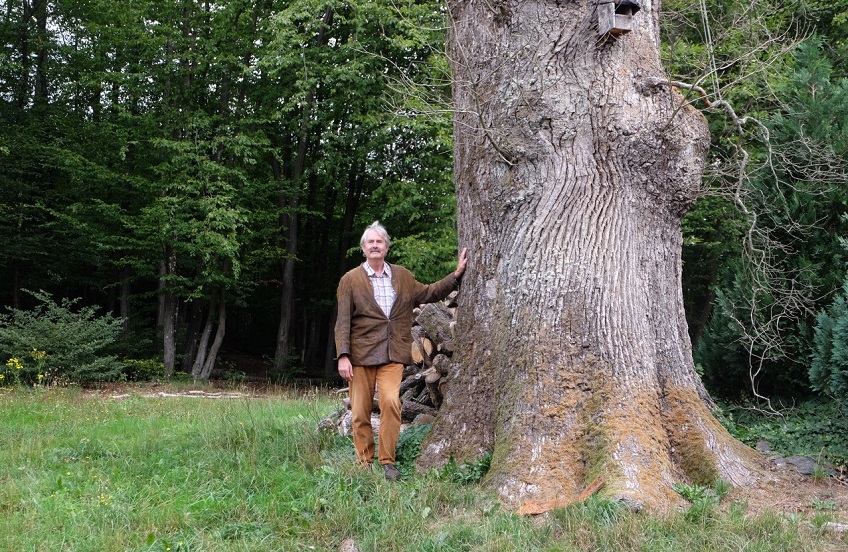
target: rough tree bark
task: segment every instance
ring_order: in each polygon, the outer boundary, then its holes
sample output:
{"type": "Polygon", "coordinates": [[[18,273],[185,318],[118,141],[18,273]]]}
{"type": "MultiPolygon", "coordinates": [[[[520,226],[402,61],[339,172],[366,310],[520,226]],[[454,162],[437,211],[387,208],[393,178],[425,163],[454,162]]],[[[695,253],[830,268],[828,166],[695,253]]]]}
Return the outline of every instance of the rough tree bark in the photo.
{"type": "Polygon", "coordinates": [[[707,121],[672,88],[646,85],[646,77],[664,77],[659,58],[658,2],[647,0],[633,19],[633,31],[612,40],[598,37],[595,1],[448,0],[451,31],[448,47],[454,78],[456,179],[460,246],[469,246],[470,267],[461,286],[457,359],[461,368],[451,375],[441,412],[421,456],[423,469],[449,460],[471,460],[487,450],[494,453],[488,479],[508,505],[572,498],[592,482],[603,478],[605,494],[635,507],[666,508],[678,500],[671,484],[680,481],[708,484],[720,477],[735,485],[752,484],[761,474],[756,453],[733,439],[711,414],[711,402],[694,370],[681,293],[681,218],[697,197],[709,139],[707,121]]]}

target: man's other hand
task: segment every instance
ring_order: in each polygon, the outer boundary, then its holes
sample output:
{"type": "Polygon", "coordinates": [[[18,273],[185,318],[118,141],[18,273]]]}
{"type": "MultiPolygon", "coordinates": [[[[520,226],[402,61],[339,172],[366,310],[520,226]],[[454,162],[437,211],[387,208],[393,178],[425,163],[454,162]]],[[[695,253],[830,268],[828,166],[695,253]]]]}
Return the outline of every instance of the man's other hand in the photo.
{"type": "Polygon", "coordinates": [[[352,377],[352,371],[353,367],[349,358],[347,355],[339,357],[338,362],[338,370],[339,374],[344,380],[349,382],[352,377]]]}

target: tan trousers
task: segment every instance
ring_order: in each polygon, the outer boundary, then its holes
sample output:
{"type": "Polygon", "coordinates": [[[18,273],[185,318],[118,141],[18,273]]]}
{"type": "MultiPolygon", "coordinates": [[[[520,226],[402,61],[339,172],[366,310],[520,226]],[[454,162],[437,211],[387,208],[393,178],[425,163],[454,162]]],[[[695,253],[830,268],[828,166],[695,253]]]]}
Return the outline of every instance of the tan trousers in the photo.
{"type": "Polygon", "coordinates": [[[395,451],[400,431],[401,419],[401,406],[399,392],[404,366],[398,362],[376,366],[354,366],[351,380],[349,384],[353,427],[353,438],[357,459],[362,464],[370,464],[373,460],[375,445],[371,421],[371,415],[375,386],[378,392],[380,412],[378,460],[380,464],[395,464],[395,451]]]}

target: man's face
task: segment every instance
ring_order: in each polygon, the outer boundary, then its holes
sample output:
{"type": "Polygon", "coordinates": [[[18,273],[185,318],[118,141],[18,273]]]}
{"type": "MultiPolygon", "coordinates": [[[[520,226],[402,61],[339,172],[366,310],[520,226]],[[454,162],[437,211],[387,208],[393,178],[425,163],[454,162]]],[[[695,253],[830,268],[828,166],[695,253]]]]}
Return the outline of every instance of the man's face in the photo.
{"type": "Polygon", "coordinates": [[[377,231],[371,230],[367,232],[365,242],[362,248],[365,255],[366,259],[370,261],[375,260],[384,260],[388,251],[388,247],[385,241],[377,231]]]}

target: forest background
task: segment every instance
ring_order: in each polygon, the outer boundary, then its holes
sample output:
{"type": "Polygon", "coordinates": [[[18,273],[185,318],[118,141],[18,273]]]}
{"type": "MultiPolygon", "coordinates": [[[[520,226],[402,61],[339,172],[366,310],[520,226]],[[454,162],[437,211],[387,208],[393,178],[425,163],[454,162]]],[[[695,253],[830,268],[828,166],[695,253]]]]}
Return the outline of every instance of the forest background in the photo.
{"type": "MultiPolygon", "coordinates": [[[[434,281],[454,268],[456,250],[450,81],[444,47],[447,28],[440,1],[327,1],[9,0],[0,3],[0,307],[0,356],[7,361],[3,374],[25,382],[130,379],[185,372],[207,380],[223,351],[267,359],[272,379],[335,378],[332,332],[336,283],[343,273],[361,261],[357,238],[368,223],[380,219],[394,236],[390,260],[409,267],[421,281],[434,281]]],[[[675,0],[662,3],[663,58],[671,79],[695,84],[706,91],[708,102],[694,89],[686,96],[710,121],[712,144],[702,197],[684,219],[683,291],[697,368],[712,395],[729,400],[848,396],[848,312],[846,272],[848,113],[848,0],[779,3],[675,0]],[[740,120],[718,105],[732,106],[740,120]]]]}

